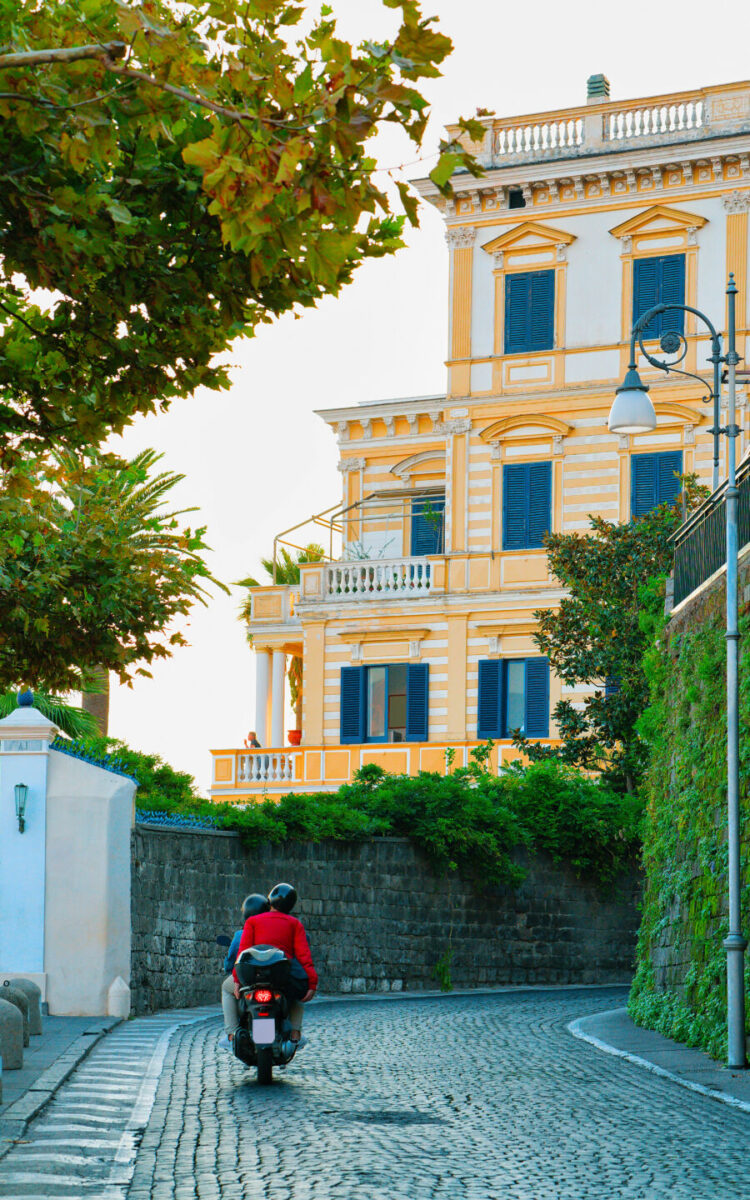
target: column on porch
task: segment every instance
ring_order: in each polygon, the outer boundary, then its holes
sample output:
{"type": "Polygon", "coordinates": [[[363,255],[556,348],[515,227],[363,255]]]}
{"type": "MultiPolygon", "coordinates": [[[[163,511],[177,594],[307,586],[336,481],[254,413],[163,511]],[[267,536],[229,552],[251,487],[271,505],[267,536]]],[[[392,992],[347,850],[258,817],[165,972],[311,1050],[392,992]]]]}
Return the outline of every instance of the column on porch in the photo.
{"type": "Polygon", "coordinates": [[[271,652],[266,649],[255,649],[256,681],[255,727],[258,740],[262,746],[267,747],[270,743],[270,710],[271,652]]]}
{"type": "Polygon", "coordinates": [[[281,748],[285,745],[284,732],[286,662],[286,653],[282,650],[274,649],[272,661],[271,714],[271,732],[270,745],[275,748],[281,748]]]}

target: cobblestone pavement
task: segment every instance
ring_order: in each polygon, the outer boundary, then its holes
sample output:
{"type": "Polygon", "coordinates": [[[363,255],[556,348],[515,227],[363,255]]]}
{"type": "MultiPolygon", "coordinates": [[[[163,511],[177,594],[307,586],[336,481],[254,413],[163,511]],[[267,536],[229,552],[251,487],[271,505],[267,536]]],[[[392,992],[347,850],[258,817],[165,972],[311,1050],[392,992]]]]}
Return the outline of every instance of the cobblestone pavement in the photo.
{"type": "MultiPolygon", "coordinates": [[[[570,1019],[621,1005],[624,989],[562,990],[312,1005],[305,1020],[310,1043],[270,1088],[259,1088],[253,1074],[217,1048],[219,1018],[179,1028],[169,1043],[152,1109],[137,1154],[127,1200],[663,1200],[748,1200],[750,1173],[746,1150],[750,1117],[603,1053],[571,1036],[565,1028],[570,1019]]],[[[0,1165],[0,1196],[93,1197],[109,1200],[125,1194],[124,1176],[109,1173],[107,1188],[75,1187],[74,1178],[60,1191],[28,1181],[9,1190],[4,1172],[23,1155],[39,1154],[69,1102],[75,1076],[30,1131],[31,1149],[18,1147],[0,1165]]],[[[133,1143],[139,1136],[137,1114],[130,1121],[133,1143]]],[[[128,1025],[137,1036],[148,1019],[128,1025]]],[[[118,1030],[102,1044],[113,1051],[118,1030]]]]}

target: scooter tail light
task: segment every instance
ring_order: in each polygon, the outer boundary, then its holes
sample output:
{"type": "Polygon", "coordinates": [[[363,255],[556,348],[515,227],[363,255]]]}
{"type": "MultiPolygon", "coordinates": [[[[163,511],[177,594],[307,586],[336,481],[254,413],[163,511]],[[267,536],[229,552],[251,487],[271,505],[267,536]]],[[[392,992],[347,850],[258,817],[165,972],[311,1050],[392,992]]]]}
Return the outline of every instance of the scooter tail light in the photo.
{"type": "Polygon", "coordinates": [[[273,993],[268,989],[259,989],[254,992],[254,1000],[260,1003],[269,1003],[273,997],[273,993]]]}

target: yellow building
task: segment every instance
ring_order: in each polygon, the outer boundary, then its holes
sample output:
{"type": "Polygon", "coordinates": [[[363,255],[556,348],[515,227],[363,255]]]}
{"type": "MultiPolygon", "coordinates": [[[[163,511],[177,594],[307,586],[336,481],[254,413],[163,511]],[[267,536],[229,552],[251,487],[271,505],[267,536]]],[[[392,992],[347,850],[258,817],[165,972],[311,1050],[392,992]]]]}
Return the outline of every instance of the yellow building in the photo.
{"type": "MultiPolygon", "coordinates": [[[[688,303],[722,319],[727,273],[733,271],[738,285],[738,351],[744,355],[748,326],[748,209],[750,205],[750,81],[621,103],[610,100],[607,79],[593,76],[582,108],[485,121],[486,137],[474,149],[487,171],[481,179],[456,174],[453,199],[444,200],[427,179],[417,187],[444,215],[451,262],[448,292],[450,319],[446,394],[322,411],[339,441],[342,507],[316,520],[329,533],[330,560],[302,567],[300,585],[254,588],[251,625],[257,672],[257,728],[262,750],[215,750],[212,797],[240,801],[291,790],[335,789],[363,763],[376,762],[397,773],[445,769],[445,749],[454,746],[459,765],[478,741],[493,736],[497,764],[515,755],[508,732],[518,727],[543,740],[555,739],[551,713],[561,695],[583,700],[551,674],[533,642],[534,610],[555,606],[561,595],[541,545],[545,531],[587,530],[589,512],[622,522],[674,493],[676,471],[695,472],[709,485],[712,478],[711,416],[701,382],[656,371],[639,355],[639,370],[651,387],[659,424],[653,434],[610,435],[606,418],[627,364],[633,319],[658,302],[688,303]],[[288,655],[302,656],[304,685],[300,747],[285,746],[284,689],[288,655]]],[[[648,329],[649,348],[667,328],[685,332],[684,370],[708,374],[709,341],[690,314],[684,322],[664,315],[662,326],[648,329]]],[[[740,388],[741,456],[748,444],[748,399],[740,388]]]]}

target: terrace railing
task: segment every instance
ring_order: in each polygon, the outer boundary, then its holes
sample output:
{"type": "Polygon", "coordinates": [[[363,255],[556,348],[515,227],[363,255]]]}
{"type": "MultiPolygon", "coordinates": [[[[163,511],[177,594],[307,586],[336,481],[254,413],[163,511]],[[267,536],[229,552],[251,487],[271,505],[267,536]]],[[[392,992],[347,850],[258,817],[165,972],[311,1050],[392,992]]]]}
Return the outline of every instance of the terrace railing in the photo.
{"type": "Polygon", "coordinates": [[[324,597],[328,600],[346,599],[350,597],[379,598],[394,596],[402,598],[429,594],[431,587],[431,567],[426,558],[411,557],[407,558],[368,560],[332,563],[325,567],[324,597]]]}
{"type": "MultiPolygon", "coordinates": [[[[672,535],[675,551],[674,574],[674,604],[679,604],[699,588],[726,564],[726,482],[672,535]]],[[[737,484],[739,492],[738,513],[738,543],[740,550],[750,543],[750,459],[737,468],[737,484]]]]}

